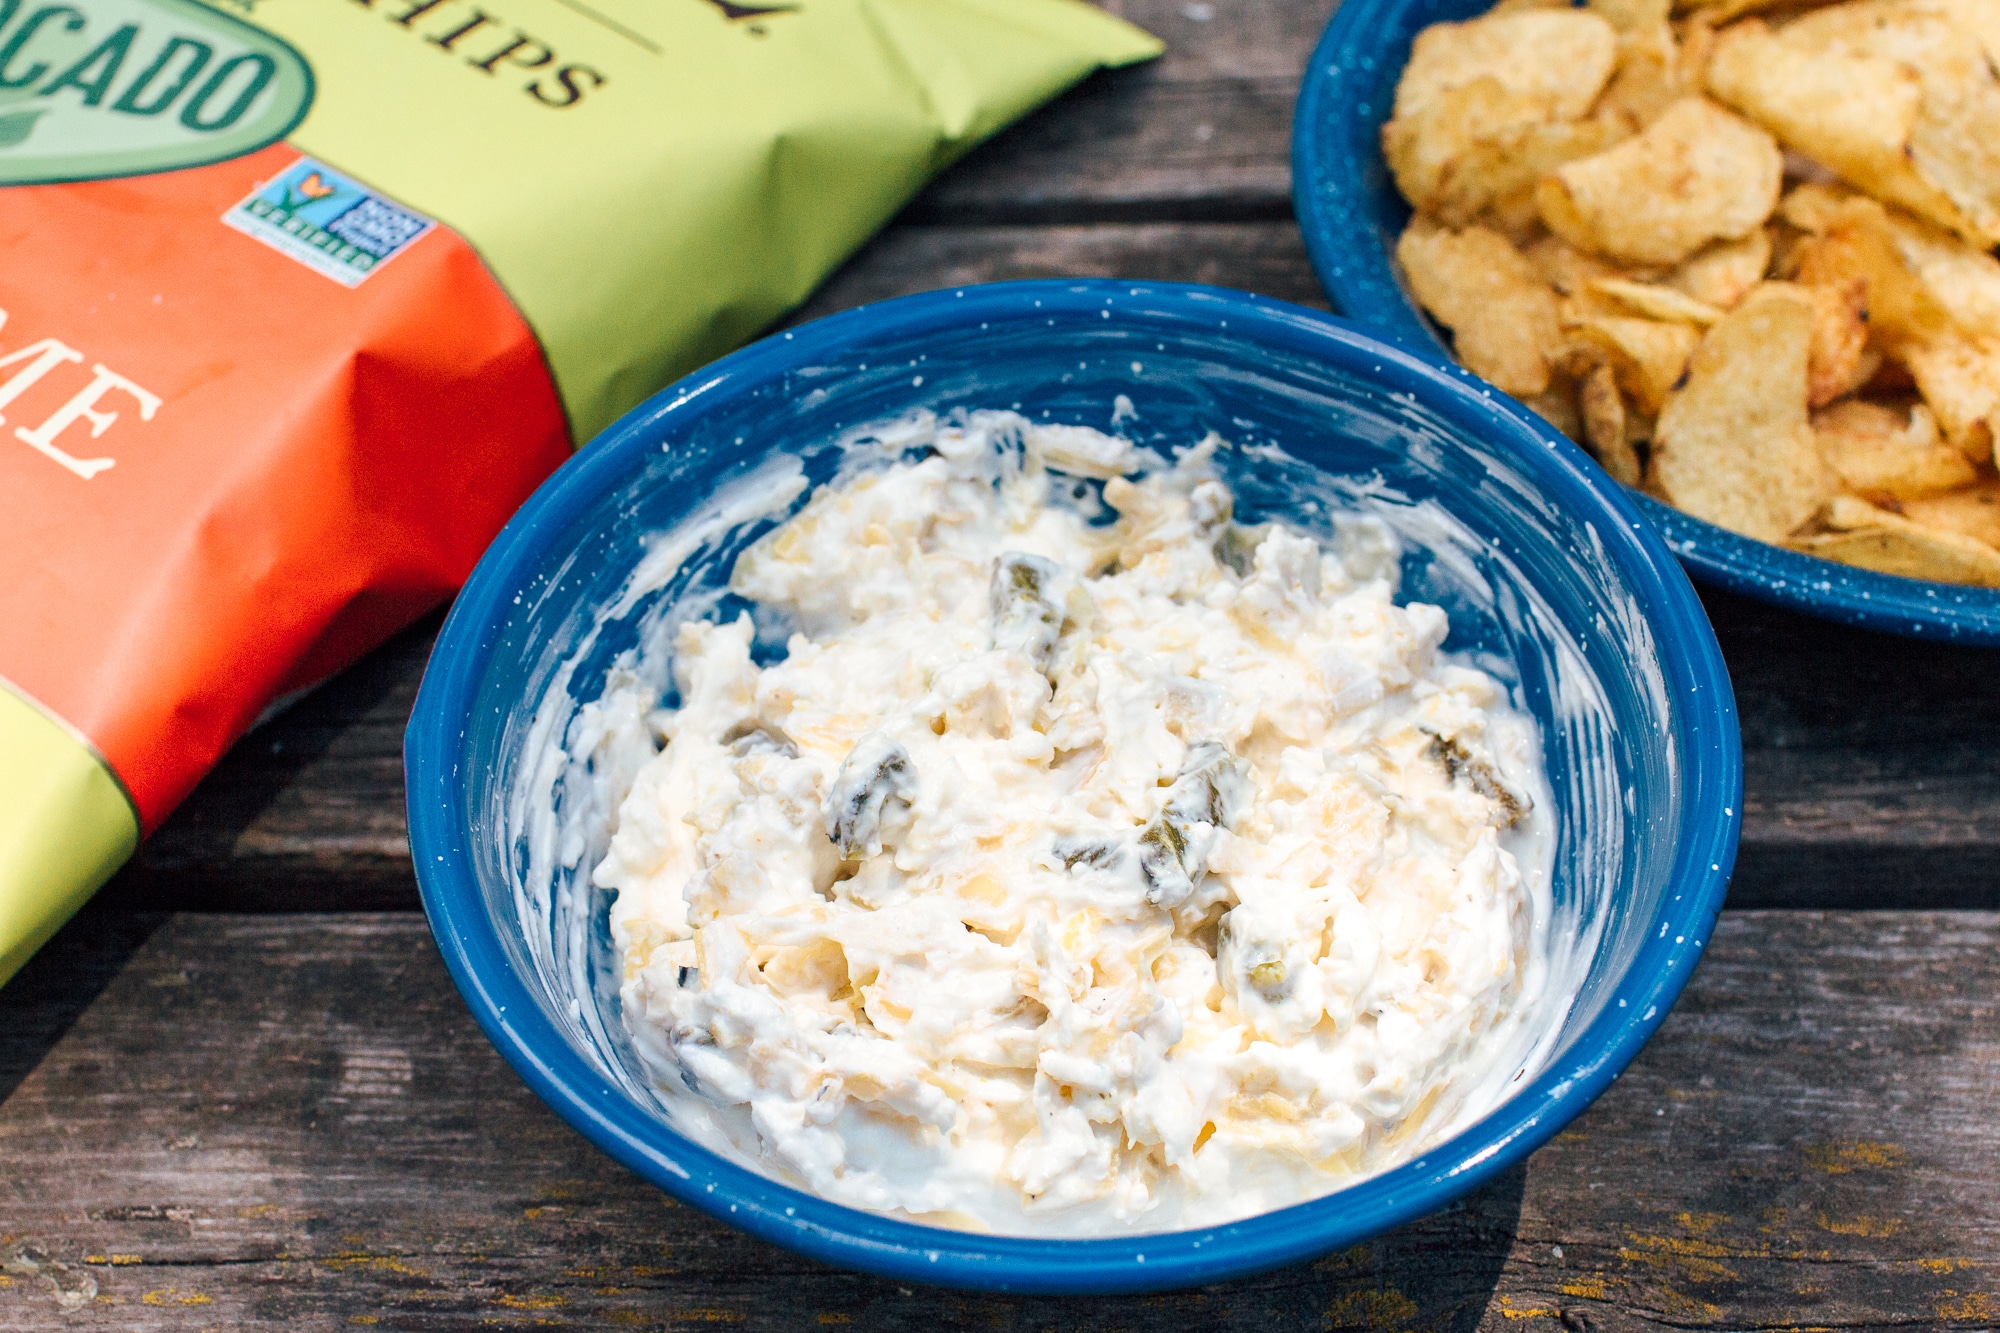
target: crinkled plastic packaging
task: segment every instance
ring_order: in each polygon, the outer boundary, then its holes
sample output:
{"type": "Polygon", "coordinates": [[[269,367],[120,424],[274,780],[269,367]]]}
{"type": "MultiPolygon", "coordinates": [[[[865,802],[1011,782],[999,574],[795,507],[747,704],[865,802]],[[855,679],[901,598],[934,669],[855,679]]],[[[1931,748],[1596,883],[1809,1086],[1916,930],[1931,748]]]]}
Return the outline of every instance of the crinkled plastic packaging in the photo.
{"type": "Polygon", "coordinates": [[[796,303],[947,161],[1092,70],[1157,54],[1153,38],[1074,0],[237,0],[0,0],[0,569],[0,980],[4,980],[114,871],[266,707],[327,676],[451,593],[511,511],[571,450],[661,385],[740,343],[796,303]]]}

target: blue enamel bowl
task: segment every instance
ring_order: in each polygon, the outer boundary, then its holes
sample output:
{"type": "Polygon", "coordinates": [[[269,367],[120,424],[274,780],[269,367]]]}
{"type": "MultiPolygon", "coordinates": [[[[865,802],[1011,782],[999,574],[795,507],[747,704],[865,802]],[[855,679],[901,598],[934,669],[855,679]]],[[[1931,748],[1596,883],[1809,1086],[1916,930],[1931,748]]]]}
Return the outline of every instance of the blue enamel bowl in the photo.
{"type": "MultiPolygon", "coordinates": [[[[1433,22],[1468,19],[1491,8],[1491,0],[1343,0],[1311,56],[1295,111],[1292,149],[1295,208],[1314,270],[1336,310],[1364,325],[1427,354],[1444,350],[1443,340],[1402,284],[1392,259],[1394,245],[1410,215],[1381,154],[1380,135],[1416,34],[1433,22]]],[[[1820,618],[1903,635],[2000,646],[2000,591],[1896,577],[1836,564],[1746,538],[1679,512],[1652,498],[1631,491],[1629,498],[1698,580],[1820,618]]]]}
{"type": "Polygon", "coordinates": [[[1541,421],[1443,360],[1283,302],[1194,286],[1031,282],[936,292],[851,311],[764,340],[674,385],[625,417],[558,471],[499,535],[454,605],[424,679],[405,745],[411,842],[425,907],[446,963],[483,1030],[534,1091],[601,1149],[673,1196],[753,1234],[827,1262],[907,1280],[1018,1292],[1113,1293],[1211,1282],[1320,1255],[1433,1210],[1514,1165],[1597,1097],[1655,1030],[1693,969],[1722,901],[1738,838],[1742,763],[1732,695],[1714,637],[1684,574],[1628,496],[1541,421]],[[624,1036],[606,894],[588,883],[634,757],[594,744],[592,701],[692,604],[713,606],[734,555],[785,515],[718,508],[716,496],[753,494],[779,454],[794,454],[810,481],[830,475],[840,432],[912,410],[1015,406],[1038,419],[1107,426],[1119,394],[1138,412],[1125,431],[1143,445],[1187,445],[1213,427],[1236,443],[1221,459],[1247,519],[1276,516],[1325,532],[1329,506],[1352,504],[1437,539],[1408,544],[1401,595],[1443,605],[1453,626],[1447,650],[1474,655],[1540,721],[1555,818],[1553,966],[1574,1002],[1551,1010],[1542,1055],[1491,1112],[1414,1160],[1316,1202],[1207,1229],[1087,1240],[991,1236],[931,1227],[839,1207],[703,1148],[676,1129],[624,1036]],[[635,581],[633,571],[704,514],[707,537],[635,581]]]}

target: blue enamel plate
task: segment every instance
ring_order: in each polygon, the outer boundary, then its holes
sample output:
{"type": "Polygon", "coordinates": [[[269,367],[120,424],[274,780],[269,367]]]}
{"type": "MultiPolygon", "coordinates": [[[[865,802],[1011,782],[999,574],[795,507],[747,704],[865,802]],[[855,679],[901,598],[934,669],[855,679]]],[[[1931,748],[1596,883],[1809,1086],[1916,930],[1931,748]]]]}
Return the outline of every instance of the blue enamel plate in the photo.
{"type": "MultiPolygon", "coordinates": [[[[1436,353],[1445,345],[1400,281],[1392,260],[1394,244],[1410,216],[1380,151],[1380,135],[1416,34],[1433,22],[1465,20],[1491,8],[1490,0],[1344,0],[1329,23],[1309,63],[1295,112],[1292,152],[1295,208],[1315,272],[1337,311],[1413,348],[1436,353]]],[[[1903,578],[1849,567],[1744,538],[1632,491],[1628,496],[1697,579],[1761,600],[1829,620],[1910,636],[1988,645],[2000,644],[2000,590],[1903,578]]]]}

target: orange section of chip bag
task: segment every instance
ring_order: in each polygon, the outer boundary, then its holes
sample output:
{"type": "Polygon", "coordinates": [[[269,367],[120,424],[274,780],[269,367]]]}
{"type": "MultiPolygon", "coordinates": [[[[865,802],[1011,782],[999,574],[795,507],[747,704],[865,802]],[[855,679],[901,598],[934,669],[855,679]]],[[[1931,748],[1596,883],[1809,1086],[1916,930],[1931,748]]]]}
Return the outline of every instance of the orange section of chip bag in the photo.
{"type": "Polygon", "coordinates": [[[467,243],[435,225],[351,287],[222,222],[251,193],[300,157],[279,145],[221,164],[132,179],[9,189],[0,219],[0,418],[0,625],[0,676],[90,740],[130,792],[145,830],[155,827],[271,699],[325,677],[454,591],[503,521],[570,452],[569,431],[535,337],[467,243]]]}

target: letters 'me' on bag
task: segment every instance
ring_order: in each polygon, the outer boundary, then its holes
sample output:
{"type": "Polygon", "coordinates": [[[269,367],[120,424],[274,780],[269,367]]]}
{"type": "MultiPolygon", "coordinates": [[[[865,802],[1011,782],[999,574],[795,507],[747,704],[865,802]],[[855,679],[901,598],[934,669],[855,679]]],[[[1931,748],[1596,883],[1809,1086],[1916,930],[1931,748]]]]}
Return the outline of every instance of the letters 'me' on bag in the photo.
{"type": "Polygon", "coordinates": [[[661,384],[741,342],[794,303],[952,157],[1093,69],[1157,54],[1148,36],[1072,0],[234,0],[0,0],[0,567],[0,981],[115,869],[270,702],[326,676],[450,593],[507,516],[567,453],[661,384]]]}

